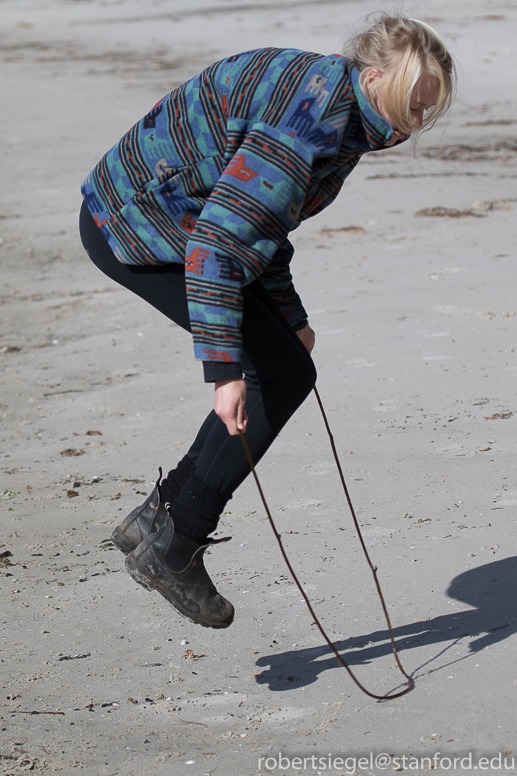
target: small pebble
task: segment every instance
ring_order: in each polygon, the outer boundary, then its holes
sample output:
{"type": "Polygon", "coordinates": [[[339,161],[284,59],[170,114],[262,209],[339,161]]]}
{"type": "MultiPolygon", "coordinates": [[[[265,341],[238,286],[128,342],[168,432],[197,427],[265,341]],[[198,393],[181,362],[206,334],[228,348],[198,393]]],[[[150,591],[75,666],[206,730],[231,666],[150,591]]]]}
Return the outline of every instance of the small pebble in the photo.
{"type": "Polygon", "coordinates": [[[182,639],[180,643],[181,646],[183,646],[189,643],[188,642],[186,639],[182,639]]]}

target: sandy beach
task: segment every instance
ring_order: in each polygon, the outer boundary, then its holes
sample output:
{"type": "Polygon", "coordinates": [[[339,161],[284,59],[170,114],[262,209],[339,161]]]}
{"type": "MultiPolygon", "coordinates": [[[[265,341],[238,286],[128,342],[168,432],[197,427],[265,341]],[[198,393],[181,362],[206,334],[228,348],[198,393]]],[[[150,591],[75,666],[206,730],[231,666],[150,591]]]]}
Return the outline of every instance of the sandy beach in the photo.
{"type": "MultiPolygon", "coordinates": [[[[137,586],[124,570],[124,557],[110,542],[111,531],[151,490],[161,465],[167,472],[185,452],[212,403],[213,386],[205,384],[188,335],[95,269],[83,251],[77,229],[81,182],[107,149],[166,93],[223,56],[262,46],[295,47],[327,54],[339,51],[367,13],[388,7],[363,1],[248,0],[0,0],[2,191],[0,197],[0,416],[0,611],[0,773],[16,776],[29,772],[120,776],[378,775],[410,770],[414,773],[517,773],[517,604],[517,473],[516,459],[517,381],[516,221],[517,207],[517,7],[502,0],[407,2],[401,10],[436,26],[459,64],[459,89],[452,116],[421,139],[415,156],[407,146],[365,156],[332,206],[294,232],[293,274],[316,334],[318,385],[362,530],[386,598],[402,663],[416,688],[402,698],[380,703],[359,692],[324,641],[286,568],[251,476],[235,494],[221,520],[218,535],[234,538],[211,551],[205,562],[219,590],[236,605],[235,623],[223,632],[200,628],[181,618],[161,597],[137,586]]],[[[379,600],[349,514],[316,400],[311,395],[256,469],[290,559],[327,633],[364,685],[376,695],[398,691],[405,680],[396,668],[379,600]]]]}

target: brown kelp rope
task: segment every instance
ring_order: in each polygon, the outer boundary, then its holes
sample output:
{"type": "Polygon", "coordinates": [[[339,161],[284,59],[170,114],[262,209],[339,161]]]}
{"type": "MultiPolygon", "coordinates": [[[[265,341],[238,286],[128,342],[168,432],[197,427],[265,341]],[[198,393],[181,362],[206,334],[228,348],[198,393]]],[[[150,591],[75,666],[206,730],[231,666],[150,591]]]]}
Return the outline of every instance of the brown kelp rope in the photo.
{"type": "Polygon", "coordinates": [[[334,441],[318,391],[315,386],[314,391],[321,411],[345,494],[365,557],[374,577],[376,588],[381,602],[391,641],[392,651],[399,669],[407,680],[405,689],[393,694],[378,695],[369,691],[356,677],[333,643],[328,636],[320,622],[287,556],[279,533],[274,522],[266,500],[243,432],[239,432],[251,470],[257,485],[268,519],[288,568],[321,634],[335,655],[340,666],[344,667],[358,687],[368,696],[378,700],[390,700],[403,696],[414,688],[414,681],[405,671],[399,659],[391,623],[385,602],[377,576],[377,568],[372,563],[365,545],[344,477],[337,453],[334,441]]]}

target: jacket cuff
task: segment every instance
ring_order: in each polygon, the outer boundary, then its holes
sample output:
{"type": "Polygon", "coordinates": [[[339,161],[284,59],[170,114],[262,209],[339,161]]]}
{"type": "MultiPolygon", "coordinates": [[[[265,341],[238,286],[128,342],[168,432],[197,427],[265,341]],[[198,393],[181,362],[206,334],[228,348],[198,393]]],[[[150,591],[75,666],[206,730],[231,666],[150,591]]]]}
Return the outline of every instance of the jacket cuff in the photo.
{"type": "Polygon", "coordinates": [[[296,332],[300,331],[310,324],[309,323],[308,318],[305,318],[305,319],[295,324],[291,327],[294,332],[296,332]]]}
{"type": "Polygon", "coordinates": [[[203,361],[204,381],[207,382],[214,382],[220,380],[242,379],[242,368],[240,363],[232,363],[212,361],[203,361]]]}

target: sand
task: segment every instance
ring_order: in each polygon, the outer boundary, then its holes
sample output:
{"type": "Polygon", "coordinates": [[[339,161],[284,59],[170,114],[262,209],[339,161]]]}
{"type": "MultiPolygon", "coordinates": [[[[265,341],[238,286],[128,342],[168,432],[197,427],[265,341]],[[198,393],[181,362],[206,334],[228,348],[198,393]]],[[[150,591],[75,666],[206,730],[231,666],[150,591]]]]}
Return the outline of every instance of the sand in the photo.
{"type": "MultiPolygon", "coordinates": [[[[426,18],[440,30],[460,64],[460,86],[452,117],[422,140],[416,157],[405,147],[364,158],[333,206],[295,232],[294,276],[317,335],[318,384],[361,526],[386,597],[403,665],[415,681],[415,690],[395,701],[377,702],[359,691],[324,642],[287,571],[251,477],[236,493],[221,521],[220,534],[234,537],[207,556],[207,565],[220,591],[236,605],[235,623],[225,632],[201,629],[180,618],[157,593],[149,594],[132,581],[109,537],[114,526],[151,491],[159,466],[170,469],[186,451],[213,398],[186,334],[96,271],[85,256],[76,233],[81,181],[106,150],[166,92],[220,57],[259,45],[295,46],[328,54],[338,50],[365,14],[378,7],[365,2],[112,1],[1,1],[2,119],[0,410],[2,417],[0,574],[1,580],[0,769],[4,774],[42,773],[143,776],[390,773],[402,768],[416,772],[516,772],[516,525],[517,311],[515,288],[517,10],[513,4],[494,1],[407,3],[406,13],[426,18]],[[380,752],[400,760],[375,761],[380,752]]],[[[350,519],[316,401],[311,395],[257,469],[290,558],[327,632],[367,688],[378,695],[395,691],[404,680],[395,666],[375,588],[350,519]]]]}

